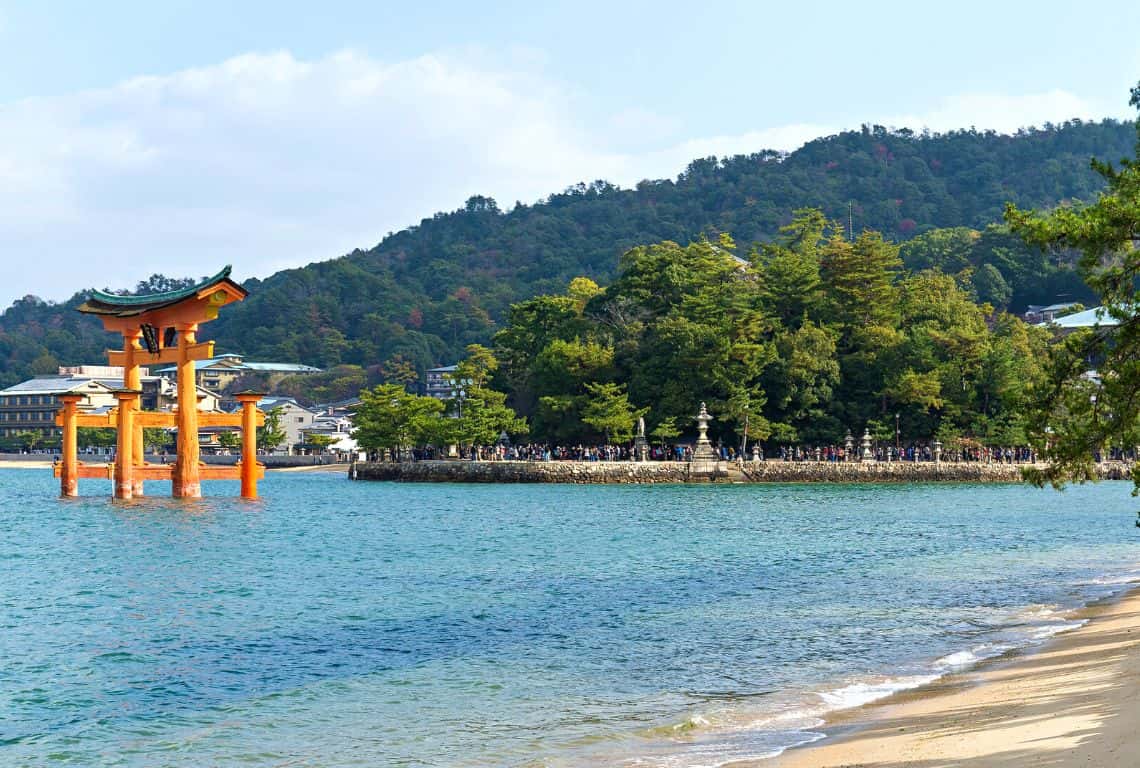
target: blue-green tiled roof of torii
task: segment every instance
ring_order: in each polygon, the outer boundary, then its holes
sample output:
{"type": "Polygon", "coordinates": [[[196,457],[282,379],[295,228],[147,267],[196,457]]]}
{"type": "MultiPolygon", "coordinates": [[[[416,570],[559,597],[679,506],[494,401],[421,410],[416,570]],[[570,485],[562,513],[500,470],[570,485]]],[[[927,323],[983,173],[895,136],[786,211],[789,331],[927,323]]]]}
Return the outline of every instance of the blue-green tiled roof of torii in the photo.
{"type": "Polygon", "coordinates": [[[143,295],[120,295],[92,289],[85,302],[78,307],[78,311],[91,314],[112,315],[133,315],[154,309],[172,305],[196,295],[202,291],[224,282],[228,282],[237,287],[245,294],[244,290],[230,279],[232,266],[228,265],[215,275],[189,287],[160,293],[143,295]]]}

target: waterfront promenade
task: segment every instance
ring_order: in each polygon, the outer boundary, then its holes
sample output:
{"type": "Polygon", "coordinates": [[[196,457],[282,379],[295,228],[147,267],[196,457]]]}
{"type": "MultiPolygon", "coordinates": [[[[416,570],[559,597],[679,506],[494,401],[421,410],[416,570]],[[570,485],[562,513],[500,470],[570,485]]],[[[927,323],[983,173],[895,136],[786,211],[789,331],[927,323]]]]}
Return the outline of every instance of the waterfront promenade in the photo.
{"type": "MultiPolygon", "coordinates": [[[[1013,483],[1022,481],[1021,469],[1028,464],[972,462],[887,462],[761,461],[740,463],[720,461],[712,471],[695,471],[690,462],[651,461],[647,462],[615,461],[502,461],[429,460],[412,462],[360,462],[349,467],[349,478],[361,480],[419,482],[630,484],[677,483],[693,482],[762,483],[959,482],[984,482],[1013,483]]],[[[1098,473],[1104,479],[1124,479],[1129,477],[1129,465],[1121,461],[1098,464],[1098,473]]]]}

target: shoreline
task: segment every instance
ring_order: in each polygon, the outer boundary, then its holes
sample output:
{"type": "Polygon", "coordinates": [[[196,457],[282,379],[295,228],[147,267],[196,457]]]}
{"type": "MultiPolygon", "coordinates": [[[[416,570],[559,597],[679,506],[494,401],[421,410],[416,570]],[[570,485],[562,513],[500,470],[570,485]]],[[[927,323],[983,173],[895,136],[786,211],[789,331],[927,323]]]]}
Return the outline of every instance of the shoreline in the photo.
{"type": "Polygon", "coordinates": [[[1040,646],[1014,650],[923,685],[860,706],[829,713],[819,730],[824,738],[791,748],[776,757],[725,763],[724,768],[840,768],[961,766],[965,768],[1028,768],[1032,766],[1096,766],[1106,768],[1133,766],[1140,749],[1140,735],[1134,727],[1140,708],[1140,584],[1135,581],[1118,593],[1076,610],[1071,618],[1085,624],[1053,636],[1040,646]]]}

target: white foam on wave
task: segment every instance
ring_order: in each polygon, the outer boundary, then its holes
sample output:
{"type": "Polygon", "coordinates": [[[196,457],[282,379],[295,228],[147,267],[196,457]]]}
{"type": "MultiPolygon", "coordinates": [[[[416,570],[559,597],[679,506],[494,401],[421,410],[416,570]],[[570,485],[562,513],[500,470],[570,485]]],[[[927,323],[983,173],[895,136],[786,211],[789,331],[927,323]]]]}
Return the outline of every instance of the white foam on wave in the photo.
{"type": "Polygon", "coordinates": [[[1069,621],[1063,621],[1049,625],[1035,628],[1030,634],[1031,640],[1042,641],[1048,639],[1056,635],[1076,629],[1087,623],[1087,620],[1073,620],[1069,621]]]}
{"type": "Polygon", "coordinates": [[[949,654],[939,659],[935,662],[935,666],[941,668],[954,669],[966,667],[976,663],[985,657],[972,650],[967,651],[961,651],[949,654]]]}
{"type": "Polygon", "coordinates": [[[1093,586],[1126,586],[1136,584],[1140,584],[1140,572],[1129,572],[1129,573],[1118,575],[1107,575],[1090,579],[1081,583],[1082,585],[1093,586]]]}
{"type": "MultiPolygon", "coordinates": [[[[677,736],[692,730],[704,731],[708,742],[700,747],[690,742],[681,754],[657,755],[643,763],[639,760],[623,763],[629,765],[651,765],[663,768],[719,768],[743,760],[758,760],[777,757],[788,749],[827,738],[821,730],[829,713],[866,705],[902,692],[931,684],[948,675],[962,672],[984,661],[1016,649],[1040,645],[1054,636],[1083,626],[1088,620],[1071,619],[1072,609],[1054,605],[1036,604],[1008,613],[991,628],[998,635],[992,641],[947,654],[929,663],[929,673],[851,681],[837,688],[815,692],[818,703],[803,702],[784,711],[751,718],[746,725],[739,721],[730,725],[696,715],[675,726],[677,736]]],[[[1082,584],[1086,586],[1123,588],[1140,583],[1140,570],[1123,575],[1101,577],[1082,584]]]]}
{"type": "Polygon", "coordinates": [[[910,690],[934,682],[943,675],[937,674],[928,674],[894,678],[889,678],[874,682],[856,682],[834,690],[817,693],[828,706],[829,710],[834,711],[861,706],[905,690],[910,690]]]}
{"type": "Polygon", "coordinates": [[[618,760],[614,763],[627,767],[664,768],[718,768],[743,761],[763,760],[778,757],[788,749],[808,744],[825,738],[824,733],[808,731],[789,730],[778,733],[758,733],[754,731],[734,729],[728,732],[720,731],[714,727],[713,731],[693,740],[685,739],[683,751],[651,750],[645,754],[618,760]]]}
{"type": "Polygon", "coordinates": [[[985,660],[994,658],[1016,648],[1018,644],[1012,643],[997,642],[978,645],[970,649],[951,653],[936,660],[933,665],[938,670],[944,673],[955,672],[960,672],[985,660]]]}

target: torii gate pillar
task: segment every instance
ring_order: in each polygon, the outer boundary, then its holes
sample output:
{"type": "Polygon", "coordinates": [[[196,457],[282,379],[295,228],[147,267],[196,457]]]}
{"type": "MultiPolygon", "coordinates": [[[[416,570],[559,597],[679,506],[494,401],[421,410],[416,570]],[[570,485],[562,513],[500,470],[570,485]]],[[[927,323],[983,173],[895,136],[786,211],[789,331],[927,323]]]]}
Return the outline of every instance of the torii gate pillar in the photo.
{"type": "Polygon", "coordinates": [[[177,452],[172,481],[172,495],[177,498],[201,498],[201,487],[199,467],[200,457],[200,447],[198,433],[198,422],[197,393],[195,373],[195,361],[191,354],[191,347],[196,344],[197,323],[182,323],[177,326],[178,337],[177,388],[178,405],[177,416],[177,452]]]}
{"type": "Polygon", "coordinates": [[[117,411],[117,444],[114,468],[114,499],[130,499],[134,497],[135,484],[134,471],[135,413],[138,408],[140,394],[138,390],[123,389],[115,391],[114,395],[119,404],[117,411]]]}
{"type": "Polygon", "coordinates": [[[62,403],[62,451],[60,472],[61,492],[62,497],[78,497],[78,482],[79,478],[78,465],[77,430],[77,414],[78,404],[85,398],[81,394],[60,394],[57,399],[62,403]]]}

